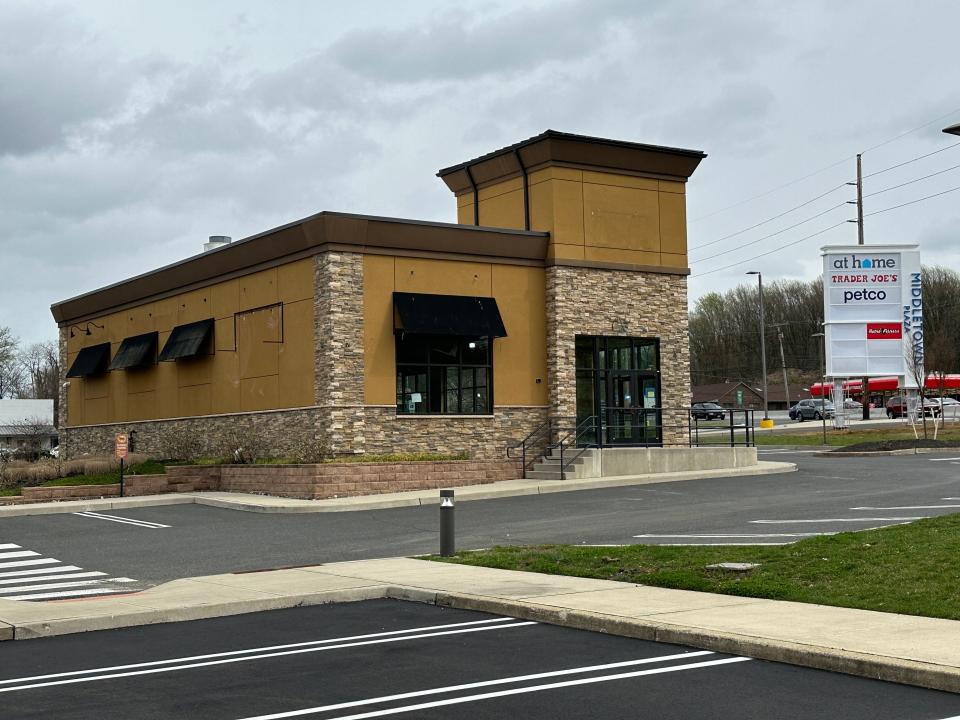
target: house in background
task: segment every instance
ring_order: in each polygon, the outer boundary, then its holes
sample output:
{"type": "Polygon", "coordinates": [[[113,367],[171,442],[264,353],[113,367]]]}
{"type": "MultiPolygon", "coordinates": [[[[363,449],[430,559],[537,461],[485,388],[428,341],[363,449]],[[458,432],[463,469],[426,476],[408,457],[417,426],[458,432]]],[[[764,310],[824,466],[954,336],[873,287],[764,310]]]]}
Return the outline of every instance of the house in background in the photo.
{"type": "Polygon", "coordinates": [[[44,452],[57,444],[57,430],[54,423],[54,401],[50,399],[0,399],[0,449],[11,450],[22,448],[32,448],[44,452]]]}
{"type": "MultiPolygon", "coordinates": [[[[699,385],[692,388],[693,403],[715,402],[726,408],[763,410],[763,391],[761,385],[753,386],[741,381],[699,385]]],[[[785,396],[783,385],[768,383],[768,409],[773,410],[787,410],[800,400],[811,397],[809,392],[801,387],[791,387],[789,401],[785,396]]]]}

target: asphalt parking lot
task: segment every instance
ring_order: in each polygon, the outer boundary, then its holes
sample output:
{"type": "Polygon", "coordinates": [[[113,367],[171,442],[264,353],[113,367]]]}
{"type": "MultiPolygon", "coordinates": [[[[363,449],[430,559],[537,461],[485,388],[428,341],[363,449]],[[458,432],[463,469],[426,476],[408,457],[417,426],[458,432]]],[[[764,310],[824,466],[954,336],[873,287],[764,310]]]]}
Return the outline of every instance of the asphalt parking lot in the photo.
{"type": "MultiPolygon", "coordinates": [[[[761,456],[798,462],[800,472],[777,475],[701,480],[459,503],[457,510],[457,539],[459,548],[480,548],[498,544],[561,543],[590,544],[784,544],[815,535],[891,525],[927,516],[960,512],[960,456],[929,455],[870,458],[819,458],[804,452],[770,450],[761,456]]],[[[293,515],[262,514],[192,505],[177,505],[95,513],[5,517],[0,522],[0,597],[41,601],[129,592],[177,578],[339,561],[430,553],[438,550],[438,513],[436,505],[372,511],[293,515]]]]}
{"type": "Polygon", "coordinates": [[[420,718],[675,718],[688,720],[714,718],[809,718],[954,720],[960,713],[960,696],[677,646],[629,639],[414,603],[384,600],[305,608],[0,644],[0,700],[3,718],[127,719],[187,718],[261,720],[300,717],[341,720],[402,715],[420,718]]]}

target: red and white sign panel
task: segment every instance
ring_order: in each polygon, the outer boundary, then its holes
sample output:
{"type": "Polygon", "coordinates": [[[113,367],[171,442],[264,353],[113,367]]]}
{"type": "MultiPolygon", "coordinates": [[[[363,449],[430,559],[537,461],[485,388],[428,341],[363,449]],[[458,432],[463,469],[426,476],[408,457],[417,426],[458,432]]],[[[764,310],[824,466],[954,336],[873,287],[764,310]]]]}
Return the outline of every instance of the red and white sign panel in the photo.
{"type": "Polygon", "coordinates": [[[827,356],[826,376],[831,377],[860,377],[895,376],[903,378],[904,388],[916,387],[915,377],[922,377],[923,353],[923,310],[922,283],[919,250],[916,245],[823,246],[824,319],[827,356]]]}
{"type": "Polygon", "coordinates": [[[868,323],[866,336],[868,340],[902,340],[902,325],[899,323],[868,323]]]}
{"type": "Polygon", "coordinates": [[[117,459],[124,459],[128,457],[129,439],[127,434],[115,434],[115,455],[117,459]]]}

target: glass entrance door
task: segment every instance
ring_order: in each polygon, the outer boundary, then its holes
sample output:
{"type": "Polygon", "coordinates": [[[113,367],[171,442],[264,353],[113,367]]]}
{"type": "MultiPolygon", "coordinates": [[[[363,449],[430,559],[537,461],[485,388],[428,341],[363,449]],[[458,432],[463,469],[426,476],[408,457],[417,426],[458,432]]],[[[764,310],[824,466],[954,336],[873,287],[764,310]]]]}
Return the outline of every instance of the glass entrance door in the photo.
{"type": "Polygon", "coordinates": [[[636,379],[633,373],[609,373],[607,379],[608,388],[607,399],[609,404],[606,414],[607,442],[614,444],[632,444],[636,442],[637,427],[635,410],[638,398],[636,390],[636,379]]]}

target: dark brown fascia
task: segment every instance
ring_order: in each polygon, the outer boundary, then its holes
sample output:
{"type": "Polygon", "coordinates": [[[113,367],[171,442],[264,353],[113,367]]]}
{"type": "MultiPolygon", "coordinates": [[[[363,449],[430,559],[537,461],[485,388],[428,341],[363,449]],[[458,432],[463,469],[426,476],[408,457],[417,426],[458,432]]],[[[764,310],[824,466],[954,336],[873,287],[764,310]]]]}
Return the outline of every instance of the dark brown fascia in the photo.
{"type": "Polygon", "coordinates": [[[442,169],[437,174],[454,193],[458,195],[472,189],[470,174],[478,187],[522,175],[521,161],[528,173],[550,165],[569,166],[686,182],[706,155],[701,151],[650,145],[577,135],[548,130],[542,134],[463,163],[442,169]]]}
{"type": "Polygon", "coordinates": [[[62,325],[251,273],[257,270],[323,252],[332,246],[357,252],[433,253],[543,265],[549,237],[548,233],[329,212],[321,213],[235,242],[218,249],[197,255],[117,283],[52,305],[51,312],[58,324],[62,325]]]}

